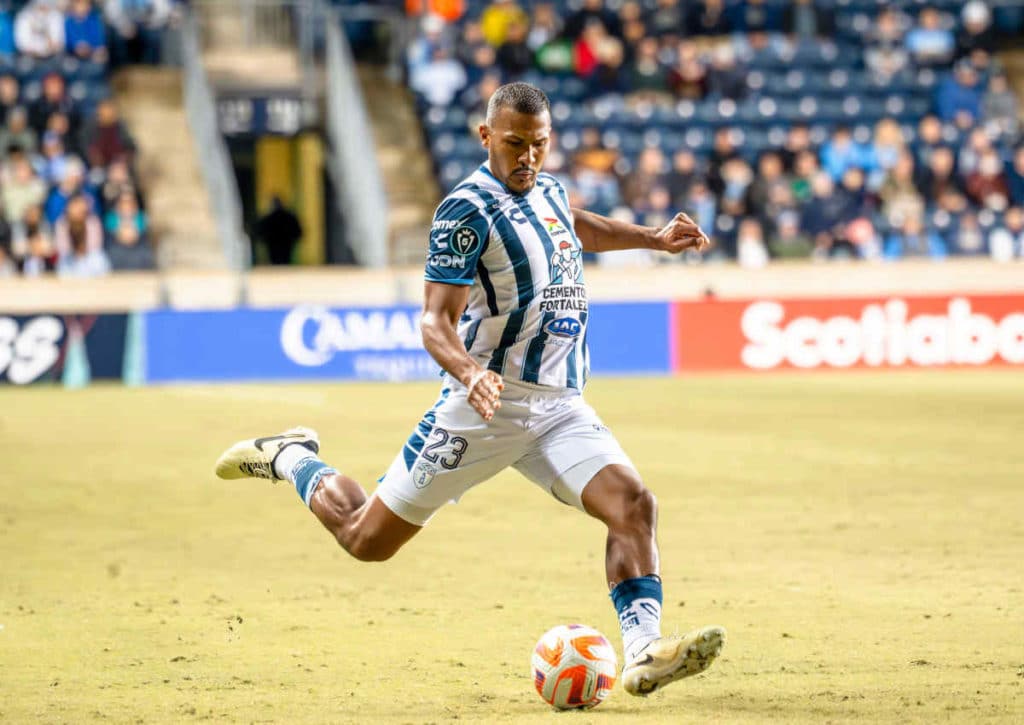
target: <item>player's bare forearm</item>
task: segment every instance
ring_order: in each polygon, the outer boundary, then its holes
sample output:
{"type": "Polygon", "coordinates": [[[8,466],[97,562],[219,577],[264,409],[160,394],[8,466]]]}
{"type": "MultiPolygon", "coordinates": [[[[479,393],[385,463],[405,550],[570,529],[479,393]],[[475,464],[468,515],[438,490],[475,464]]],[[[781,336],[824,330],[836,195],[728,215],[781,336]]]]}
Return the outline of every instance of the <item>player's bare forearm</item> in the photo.
{"type": "Polygon", "coordinates": [[[685,214],[679,213],[662,229],[638,225],[606,217],[581,209],[574,208],[574,229],[586,252],[603,252],[634,249],[647,249],[677,253],[689,249],[704,250],[710,243],[708,238],[695,222],[685,214]]]}
{"type": "Polygon", "coordinates": [[[424,305],[421,321],[421,331],[424,348],[443,369],[466,386],[468,400],[485,420],[490,420],[500,406],[499,397],[504,385],[500,375],[482,367],[469,355],[464,344],[457,331],[457,324],[468,300],[469,286],[439,283],[426,281],[424,305]]]}

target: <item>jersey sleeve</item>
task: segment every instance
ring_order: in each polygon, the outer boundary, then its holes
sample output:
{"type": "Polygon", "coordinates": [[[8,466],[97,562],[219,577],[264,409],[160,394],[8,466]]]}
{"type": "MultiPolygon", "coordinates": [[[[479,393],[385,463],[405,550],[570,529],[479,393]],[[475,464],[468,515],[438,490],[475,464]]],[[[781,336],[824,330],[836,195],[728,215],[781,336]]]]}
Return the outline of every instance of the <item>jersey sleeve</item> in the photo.
{"type": "Polygon", "coordinates": [[[460,285],[471,285],[475,279],[478,260],[486,246],[491,226],[488,218],[477,206],[467,199],[447,199],[437,208],[432,225],[424,278],[429,281],[460,285]]]}

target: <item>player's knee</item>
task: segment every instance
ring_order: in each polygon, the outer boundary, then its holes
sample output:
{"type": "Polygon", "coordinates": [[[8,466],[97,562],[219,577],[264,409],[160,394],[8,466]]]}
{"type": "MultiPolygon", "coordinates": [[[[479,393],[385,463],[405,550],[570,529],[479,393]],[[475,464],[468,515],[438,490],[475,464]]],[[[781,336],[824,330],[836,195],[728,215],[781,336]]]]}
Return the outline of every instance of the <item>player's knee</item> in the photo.
{"type": "Polygon", "coordinates": [[[381,562],[386,561],[393,557],[398,547],[390,546],[371,534],[359,534],[345,544],[341,544],[353,558],[365,562],[381,562]]]}
{"type": "Polygon", "coordinates": [[[653,528],[657,518],[657,501],[655,495],[643,485],[639,484],[628,492],[628,497],[624,509],[627,513],[627,519],[634,525],[642,525],[653,528]]]}

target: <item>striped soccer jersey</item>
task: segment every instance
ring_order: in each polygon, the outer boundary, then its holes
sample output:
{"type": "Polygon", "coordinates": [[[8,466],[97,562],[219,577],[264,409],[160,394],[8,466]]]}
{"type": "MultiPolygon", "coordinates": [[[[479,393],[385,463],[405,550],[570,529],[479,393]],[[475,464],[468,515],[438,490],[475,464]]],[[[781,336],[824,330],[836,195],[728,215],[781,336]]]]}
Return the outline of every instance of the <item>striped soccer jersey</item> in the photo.
{"type": "Polygon", "coordinates": [[[470,355],[483,366],[509,379],[550,387],[583,389],[589,368],[586,340],[588,301],[583,277],[582,246],[575,233],[566,191],[552,175],[539,174],[533,190],[522,195],[509,192],[484,164],[451,192],[438,207],[432,225],[425,277],[428,281],[471,286],[468,304],[457,329],[470,355]]]}

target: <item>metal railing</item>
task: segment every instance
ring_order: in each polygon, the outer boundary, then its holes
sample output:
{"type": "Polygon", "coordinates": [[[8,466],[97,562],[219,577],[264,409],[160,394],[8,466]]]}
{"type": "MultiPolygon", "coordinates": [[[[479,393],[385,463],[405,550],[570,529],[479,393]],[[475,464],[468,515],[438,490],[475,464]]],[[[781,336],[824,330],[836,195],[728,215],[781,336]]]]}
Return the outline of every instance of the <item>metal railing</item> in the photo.
{"type": "Polygon", "coordinates": [[[251,266],[251,246],[243,226],[243,218],[239,192],[226,144],[218,126],[215,98],[202,63],[197,24],[190,12],[184,19],[182,33],[184,104],[202,174],[210,197],[210,201],[223,247],[224,257],[230,269],[240,274],[240,296],[244,297],[245,284],[244,275],[251,266]]]}
{"type": "Polygon", "coordinates": [[[337,13],[331,10],[327,13],[325,59],[326,81],[326,129],[329,142],[327,165],[338,194],[338,203],[345,221],[347,243],[360,265],[383,268],[388,262],[389,250],[387,201],[374,143],[372,129],[367,114],[353,59],[337,13]]]}

